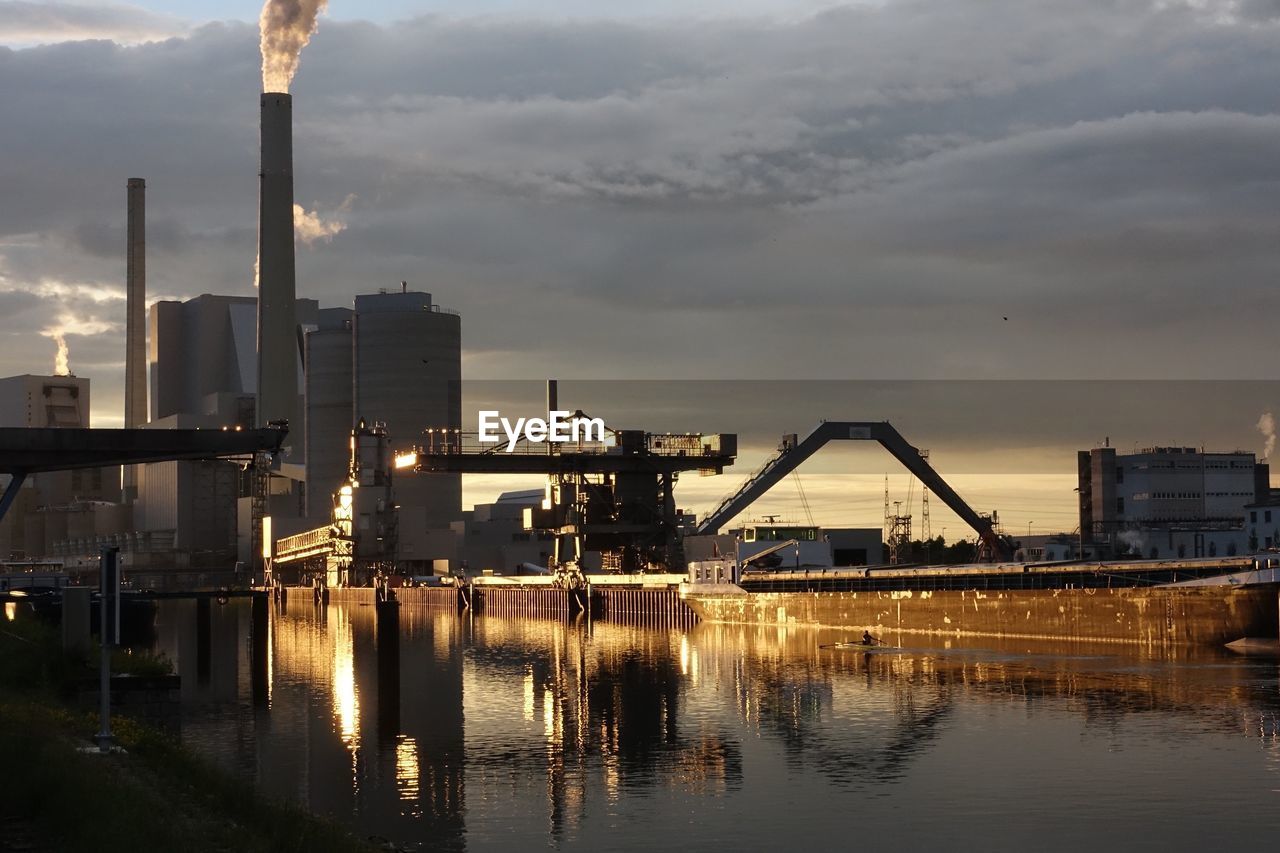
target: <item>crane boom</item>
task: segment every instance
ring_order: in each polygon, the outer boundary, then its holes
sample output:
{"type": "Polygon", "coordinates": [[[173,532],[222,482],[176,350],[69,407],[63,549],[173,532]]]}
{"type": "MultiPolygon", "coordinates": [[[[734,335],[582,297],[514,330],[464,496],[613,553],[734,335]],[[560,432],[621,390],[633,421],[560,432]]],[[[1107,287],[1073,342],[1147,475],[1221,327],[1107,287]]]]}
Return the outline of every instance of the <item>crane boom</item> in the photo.
{"type": "Polygon", "coordinates": [[[779,481],[829,442],[843,440],[862,440],[877,441],[976,532],[986,549],[998,559],[1008,558],[1009,549],[994,531],[991,521],[979,515],[960,497],[932,467],[917,448],[908,443],[889,422],[866,422],[824,421],[802,440],[794,444],[785,443],[778,453],[699,523],[696,531],[700,534],[716,533],[726,523],[743,511],[779,481]]]}

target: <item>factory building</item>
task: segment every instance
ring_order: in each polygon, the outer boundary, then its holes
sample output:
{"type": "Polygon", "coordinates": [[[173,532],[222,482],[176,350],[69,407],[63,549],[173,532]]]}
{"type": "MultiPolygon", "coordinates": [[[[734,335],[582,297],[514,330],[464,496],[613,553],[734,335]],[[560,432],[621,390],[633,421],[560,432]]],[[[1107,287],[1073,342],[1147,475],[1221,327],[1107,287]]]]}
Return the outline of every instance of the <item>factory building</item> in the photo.
{"type": "Polygon", "coordinates": [[[1244,508],[1247,514],[1245,525],[1249,541],[1249,549],[1253,551],[1268,550],[1280,550],[1280,492],[1272,491],[1265,500],[1249,504],[1244,508]]]}
{"type": "Polygon", "coordinates": [[[319,310],[316,328],[306,333],[304,346],[305,380],[304,384],[307,482],[306,489],[306,515],[312,525],[326,524],[331,508],[331,496],[347,479],[351,465],[350,433],[355,425],[353,397],[352,310],[346,307],[319,310]]]}
{"type": "MultiPolygon", "coordinates": [[[[160,301],[151,306],[149,318],[150,420],[147,429],[254,427],[257,385],[257,302],[256,298],[205,294],[185,301],[160,301]]],[[[151,546],[125,558],[125,565],[136,569],[150,566],[184,570],[230,570],[236,563],[249,561],[248,478],[236,463],[225,461],[169,461],[138,466],[138,494],[133,510],[137,535],[151,546]]],[[[286,478],[272,477],[270,509],[284,517],[300,515],[301,490],[286,478]]],[[[316,300],[300,299],[295,302],[297,326],[315,327],[319,312],[316,300]]],[[[305,438],[304,424],[292,422],[287,444],[301,449],[305,438]]],[[[295,367],[300,379],[302,366],[300,354],[295,367]]]]}
{"type": "Polygon", "coordinates": [[[754,568],[794,569],[804,567],[859,566],[884,564],[884,547],[881,528],[838,528],[824,529],[816,526],[749,522],[742,527],[723,534],[685,536],[683,543],[685,557],[691,561],[708,561],[731,557],[740,565],[758,564],[754,568]]]}
{"type": "Polygon", "coordinates": [[[27,374],[0,379],[0,427],[33,428],[58,427],[83,428],[90,426],[90,383],[88,378],[72,376],[47,376],[27,374]]]}
{"type": "Polygon", "coordinates": [[[1257,463],[1252,452],[1207,452],[1191,447],[1153,447],[1122,456],[1109,446],[1078,452],[1078,474],[1080,501],[1080,529],[1086,544],[1117,555],[1136,554],[1147,557],[1211,557],[1243,553],[1249,546],[1245,527],[1246,505],[1267,499],[1269,492],[1269,466],[1257,463]]]}
{"type": "MultiPolygon", "coordinates": [[[[173,415],[204,415],[215,417],[221,425],[254,426],[254,399],[257,392],[256,344],[257,304],[256,298],[205,294],[185,301],[160,301],[152,306],[149,319],[150,420],[154,423],[173,415]]],[[[304,328],[316,326],[319,307],[316,300],[302,299],[296,301],[296,323],[304,328]]],[[[305,434],[300,424],[292,424],[288,442],[302,443],[305,434]]],[[[300,354],[295,368],[301,380],[302,366],[300,354]]]]}
{"type": "MultiPolygon", "coordinates": [[[[127,521],[113,504],[121,498],[119,467],[36,473],[28,477],[12,508],[0,524],[0,558],[13,559],[65,557],[77,540],[94,541],[99,533],[109,533],[127,521]]],[[[86,428],[90,426],[90,380],[84,377],[32,375],[28,374],[0,379],[0,428],[86,428]]],[[[0,486],[7,486],[7,475],[0,486]]]]}
{"type": "Polygon", "coordinates": [[[549,565],[554,549],[552,534],[527,529],[526,510],[541,507],[545,497],[545,488],[503,492],[495,503],[477,505],[462,514],[462,519],[452,524],[459,541],[459,557],[467,574],[479,574],[489,571],[498,574],[516,574],[522,563],[545,567],[549,565]]]}
{"type": "MultiPolygon", "coordinates": [[[[461,342],[460,317],[433,304],[429,293],[406,292],[356,296],[353,326],[354,419],[384,423],[394,444],[417,443],[425,430],[461,430],[461,342]]],[[[419,474],[398,479],[395,489],[400,515],[402,557],[413,559],[413,542],[404,538],[412,528],[433,529],[446,528],[461,512],[461,476],[456,474],[419,474]]]]}
{"type": "MultiPolygon", "coordinates": [[[[409,291],[406,286],[400,291],[356,296],[353,309],[328,309],[318,312],[315,325],[306,335],[305,403],[307,422],[307,468],[306,515],[312,524],[325,523],[333,493],[348,475],[350,431],[361,423],[383,425],[394,447],[421,442],[426,431],[448,435],[461,428],[461,317],[434,304],[429,293],[409,291]]],[[[461,477],[456,474],[407,474],[395,477],[394,492],[399,512],[397,561],[414,573],[429,573],[442,560],[456,560],[457,552],[450,524],[461,517],[461,477]]]]}

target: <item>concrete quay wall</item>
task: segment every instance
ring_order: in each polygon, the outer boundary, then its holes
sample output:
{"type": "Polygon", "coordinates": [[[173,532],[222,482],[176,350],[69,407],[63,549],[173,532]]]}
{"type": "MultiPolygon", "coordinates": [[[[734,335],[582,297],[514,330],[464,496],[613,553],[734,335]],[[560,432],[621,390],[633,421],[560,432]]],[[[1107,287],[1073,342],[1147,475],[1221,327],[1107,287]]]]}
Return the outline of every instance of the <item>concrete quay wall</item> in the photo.
{"type": "Polygon", "coordinates": [[[1271,584],[1242,588],[1121,588],[981,591],[975,590],[846,592],[726,593],[691,591],[685,599],[704,621],[746,624],[775,624],[939,635],[1087,639],[1151,645],[1220,645],[1246,637],[1276,637],[1280,632],[1278,585],[1271,584]]]}

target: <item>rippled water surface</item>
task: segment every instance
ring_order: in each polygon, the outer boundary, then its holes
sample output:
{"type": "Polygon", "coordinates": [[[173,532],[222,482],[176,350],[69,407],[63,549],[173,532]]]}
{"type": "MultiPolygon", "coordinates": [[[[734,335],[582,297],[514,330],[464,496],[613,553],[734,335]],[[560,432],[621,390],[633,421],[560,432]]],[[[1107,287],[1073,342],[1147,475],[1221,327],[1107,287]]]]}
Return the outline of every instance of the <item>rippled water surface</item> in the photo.
{"type": "Polygon", "coordinates": [[[1280,835],[1280,664],[1273,658],[1241,658],[1209,651],[1170,660],[1104,649],[920,647],[872,653],[823,646],[845,637],[806,630],[703,625],[689,630],[467,616],[426,608],[402,607],[398,640],[379,639],[373,607],[296,603],[273,611],[265,687],[255,690],[247,603],[215,604],[201,617],[194,603],[164,605],[158,642],[183,675],[184,739],[264,790],[335,818],[359,833],[429,850],[566,849],[1081,849],[1260,849],[1280,835]]]}

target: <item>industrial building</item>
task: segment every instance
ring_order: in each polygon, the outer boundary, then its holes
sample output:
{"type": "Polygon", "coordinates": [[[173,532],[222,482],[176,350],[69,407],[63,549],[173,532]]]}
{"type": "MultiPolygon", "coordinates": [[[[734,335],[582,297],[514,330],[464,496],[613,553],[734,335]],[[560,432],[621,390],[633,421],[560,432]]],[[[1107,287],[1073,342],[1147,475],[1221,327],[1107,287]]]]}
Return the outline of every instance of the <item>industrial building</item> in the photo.
{"type": "MultiPolygon", "coordinates": [[[[256,298],[205,294],[185,301],[159,301],[152,306],[149,319],[150,421],[146,428],[251,428],[256,420],[257,367],[256,352],[257,304],[256,298]]],[[[173,568],[225,568],[251,561],[249,481],[241,466],[228,461],[171,461],[140,466],[134,517],[138,532],[167,538],[172,552],[164,558],[173,568]]],[[[275,476],[269,481],[269,510],[283,520],[301,516],[302,487],[286,476],[275,476]]],[[[315,327],[320,312],[316,300],[300,299],[295,302],[297,328],[315,327]]],[[[294,458],[300,459],[306,430],[293,423],[285,445],[294,448],[294,458]]],[[[302,374],[301,357],[296,356],[295,373],[302,374]]],[[[301,477],[300,464],[290,473],[301,477]]]]}
{"type": "MultiPolygon", "coordinates": [[[[314,299],[295,299],[295,325],[304,343],[295,368],[302,393],[286,444],[293,452],[269,479],[266,511],[277,539],[329,521],[333,495],[350,474],[352,429],[362,422],[379,425],[391,439],[412,442],[427,429],[459,429],[461,422],[461,341],[459,316],[434,304],[430,295],[405,288],[356,297],[353,308],[321,308],[314,299]]],[[[249,428],[256,422],[258,306],[255,298],[205,294],[183,302],[161,301],[152,306],[150,321],[151,427],[249,428]]],[[[250,478],[232,462],[165,462],[146,465],[138,476],[137,522],[139,531],[170,531],[177,566],[248,563],[252,556],[250,478]]],[[[430,572],[436,561],[457,559],[449,524],[461,516],[461,481],[457,474],[405,477],[394,485],[399,512],[398,545],[400,559],[419,572],[430,572]]]]}
{"type": "Polygon", "coordinates": [[[1280,549],[1280,492],[1272,491],[1265,500],[1248,504],[1245,508],[1247,515],[1245,525],[1251,551],[1270,550],[1280,549]]]}
{"type": "MultiPolygon", "coordinates": [[[[154,423],[174,415],[206,415],[216,418],[220,425],[252,426],[255,419],[255,399],[257,391],[256,330],[257,298],[205,294],[185,301],[157,301],[151,308],[149,319],[150,422],[154,423]]],[[[315,299],[296,299],[296,326],[316,327],[319,308],[315,299]]],[[[292,430],[288,440],[300,444],[304,438],[303,429],[292,430]]],[[[295,370],[299,377],[303,374],[300,355],[295,358],[295,370]]]]}
{"type": "Polygon", "coordinates": [[[1269,465],[1257,463],[1253,452],[1208,452],[1192,447],[1150,447],[1124,456],[1107,446],[1078,452],[1078,474],[1080,501],[1080,528],[1085,548],[1104,554],[1156,557],[1208,557],[1240,554],[1250,547],[1245,527],[1246,505],[1269,499],[1269,465]]]}
{"type": "Polygon", "coordinates": [[[528,529],[526,517],[529,510],[541,507],[546,495],[545,488],[503,492],[494,503],[476,505],[462,514],[462,519],[452,525],[457,536],[460,565],[469,573],[479,574],[489,571],[499,574],[515,574],[523,563],[543,567],[549,566],[554,552],[554,536],[547,532],[528,529]]]}
{"type": "MultiPolygon", "coordinates": [[[[40,558],[67,555],[76,540],[94,540],[99,534],[112,532],[117,526],[128,523],[113,506],[121,497],[119,468],[86,468],[68,471],[44,472],[28,477],[9,512],[0,523],[0,559],[40,558]]],[[[0,427],[27,428],[85,428],[90,426],[90,380],[84,377],[32,375],[28,374],[0,379],[0,427]]]]}
{"type": "MultiPolygon", "coordinates": [[[[461,428],[461,323],[459,315],[434,304],[430,293],[411,291],[403,284],[400,291],[357,295],[352,308],[320,310],[315,327],[306,334],[305,402],[307,442],[306,516],[312,525],[325,523],[331,508],[330,497],[348,476],[351,430],[363,423],[382,427],[396,446],[416,444],[428,430],[452,436],[461,428]]],[[[397,477],[393,487],[398,509],[398,562],[414,573],[430,573],[436,561],[457,559],[450,525],[461,517],[461,476],[455,472],[397,477]]]]}

